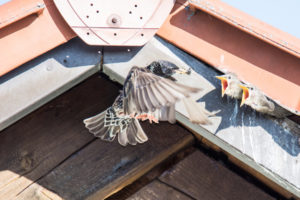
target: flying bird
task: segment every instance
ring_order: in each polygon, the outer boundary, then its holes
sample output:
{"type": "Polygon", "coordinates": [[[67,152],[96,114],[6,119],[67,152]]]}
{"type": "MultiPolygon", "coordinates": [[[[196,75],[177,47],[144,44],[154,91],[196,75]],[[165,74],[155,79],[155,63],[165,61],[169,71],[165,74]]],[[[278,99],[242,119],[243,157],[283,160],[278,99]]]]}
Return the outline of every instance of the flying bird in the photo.
{"type": "Polygon", "coordinates": [[[258,88],[254,86],[249,84],[249,85],[242,84],[240,86],[243,91],[242,96],[241,105],[239,106],[243,106],[245,104],[249,106],[258,112],[265,114],[270,115],[277,118],[282,118],[291,115],[291,113],[285,109],[278,105],[277,105],[266,97],[258,88]]]}
{"type": "Polygon", "coordinates": [[[226,95],[236,99],[241,99],[242,97],[243,90],[242,89],[240,86],[242,84],[236,75],[232,73],[229,73],[221,76],[217,76],[215,77],[221,80],[222,94],[222,98],[226,93],[226,95]]]}
{"type": "Polygon", "coordinates": [[[189,98],[191,94],[202,90],[199,88],[195,88],[183,85],[172,80],[171,76],[176,73],[185,74],[190,74],[191,69],[187,70],[180,69],[176,65],[170,62],[162,60],[153,62],[145,68],[134,66],[130,69],[123,86],[123,88],[119,95],[114,102],[113,105],[98,115],[88,118],[83,121],[88,130],[97,137],[107,141],[113,141],[117,135],[118,141],[121,145],[125,146],[128,144],[134,145],[145,142],[149,139],[139,123],[139,119],[152,121],[158,123],[158,121],[167,121],[174,124],[176,122],[175,113],[175,104],[179,101],[183,99],[186,105],[196,105],[195,109],[187,108],[191,122],[199,124],[209,124],[211,123],[208,117],[214,114],[199,106],[196,102],[189,98]]]}

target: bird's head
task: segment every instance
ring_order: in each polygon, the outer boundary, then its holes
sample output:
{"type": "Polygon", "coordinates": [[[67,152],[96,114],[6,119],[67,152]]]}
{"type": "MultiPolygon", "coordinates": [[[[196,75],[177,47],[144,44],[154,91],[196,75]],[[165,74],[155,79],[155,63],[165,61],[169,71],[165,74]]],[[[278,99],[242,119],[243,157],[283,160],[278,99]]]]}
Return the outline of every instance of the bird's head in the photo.
{"type": "Polygon", "coordinates": [[[178,66],[171,62],[164,60],[153,61],[150,65],[149,64],[146,68],[156,75],[168,78],[175,74],[189,74],[191,73],[191,69],[186,70],[178,67],[178,66]]]}
{"type": "Polygon", "coordinates": [[[250,85],[241,84],[240,87],[243,91],[242,98],[240,106],[243,106],[245,104],[249,104],[248,101],[249,103],[252,96],[253,96],[256,90],[256,88],[254,86],[250,85]]]}
{"type": "Polygon", "coordinates": [[[239,86],[241,83],[235,74],[231,73],[229,73],[221,76],[214,76],[218,79],[221,80],[222,94],[222,98],[224,95],[225,94],[231,96],[235,98],[241,98],[239,97],[242,91],[242,90],[239,86]]]}

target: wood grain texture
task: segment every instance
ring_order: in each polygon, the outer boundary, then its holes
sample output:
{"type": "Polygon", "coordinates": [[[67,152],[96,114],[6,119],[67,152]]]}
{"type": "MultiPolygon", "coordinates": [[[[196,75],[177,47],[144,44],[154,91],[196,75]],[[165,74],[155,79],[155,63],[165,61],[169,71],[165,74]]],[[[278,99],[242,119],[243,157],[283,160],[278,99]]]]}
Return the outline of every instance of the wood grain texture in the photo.
{"type": "Polygon", "coordinates": [[[86,81],[52,101],[0,133],[0,199],[12,199],[32,183],[46,174],[73,153],[94,139],[93,135],[88,134],[82,122],[83,119],[104,109],[111,104],[111,103],[118,94],[119,86],[112,83],[102,77],[94,75],[86,81]]]}
{"type": "Polygon", "coordinates": [[[203,200],[208,199],[221,199],[223,200],[228,199],[232,200],[233,199],[265,199],[275,199],[269,195],[255,186],[245,180],[216,161],[206,156],[201,151],[197,151],[192,154],[176,165],[169,170],[162,174],[159,179],[163,182],[173,187],[194,198],[203,200]]]}
{"type": "Polygon", "coordinates": [[[156,179],[165,171],[182,160],[185,157],[195,151],[195,148],[192,146],[181,151],[174,156],[169,158],[165,160],[157,166],[152,169],[144,175],[137,180],[135,181],[131,184],[127,186],[120,191],[108,197],[106,200],[124,200],[130,197],[144,187],[152,182],[156,179]]]}
{"type": "Polygon", "coordinates": [[[46,105],[6,130],[0,137],[2,143],[0,155],[2,159],[1,164],[1,198],[8,199],[16,197],[20,199],[81,199],[86,198],[101,199],[114,193],[131,183],[170,156],[187,146],[191,145],[194,139],[191,133],[177,124],[173,125],[167,123],[151,124],[145,121],[142,125],[149,138],[147,143],[134,146],[123,147],[116,141],[109,143],[94,138],[85,128],[81,120],[97,113],[111,105],[121,87],[101,77],[94,76],[77,87],[46,105]]]}
{"type": "Polygon", "coordinates": [[[146,186],[136,193],[127,199],[128,200],[174,200],[192,200],[192,199],[180,192],[158,181],[154,181],[146,186]]]}
{"type": "MultiPolygon", "coordinates": [[[[185,129],[177,125],[171,125],[167,123],[162,123],[158,125],[150,125],[147,123],[142,123],[144,128],[149,137],[149,142],[135,146],[122,147],[117,141],[110,143],[102,141],[97,139],[80,151],[71,157],[36,183],[55,193],[63,199],[82,199],[86,198],[97,199],[102,199],[111,195],[134,181],[147,172],[156,165],[164,160],[184,147],[191,144],[193,140],[192,135],[185,129]]],[[[38,192],[29,187],[21,193],[21,195],[31,196],[27,193],[38,195],[38,192]]]]}

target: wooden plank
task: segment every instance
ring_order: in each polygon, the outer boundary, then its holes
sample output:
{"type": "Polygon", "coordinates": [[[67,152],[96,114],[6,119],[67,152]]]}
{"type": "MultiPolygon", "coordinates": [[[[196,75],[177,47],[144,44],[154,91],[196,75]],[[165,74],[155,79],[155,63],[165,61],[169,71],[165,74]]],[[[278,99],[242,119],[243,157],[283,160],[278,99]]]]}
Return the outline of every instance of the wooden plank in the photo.
{"type": "Polygon", "coordinates": [[[153,60],[162,59],[169,60],[186,69],[190,67],[193,69],[190,76],[175,76],[177,80],[183,84],[191,85],[197,87],[202,87],[204,90],[193,97],[201,103],[205,103],[205,106],[209,111],[220,110],[216,117],[212,117],[212,125],[201,126],[193,124],[188,120],[186,111],[182,104],[177,104],[176,109],[176,119],[195,133],[200,135],[205,139],[237,159],[257,172],[261,176],[265,176],[272,188],[281,188],[282,194],[288,198],[294,196],[300,198],[300,172],[298,162],[300,155],[300,147],[298,143],[300,130],[300,126],[287,119],[276,119],[259,114],[247,107],[239,107],[239,101],[228,98],[222,98],[221,93],[220,82],[213,76],[220,75],[214,69],[184,52],[158,37],[156,37],[140,49],[132,49],[130,52],[125,49],[116,50],[112,52],[105,52],[103,70],[112,79],[122,83],[132,65],[143,66],[150,64],[153,60]]]}
{"type": "Polygon", "coordinates": [[[182,160],[185,157],[195,151],[195,147],[190,147],[186,149],[183,149],[185,150],[179,152],[176,156],[169,158],[165,160],[160,164],[152,169],[133,183],[127,186],[120,191],[108,197],[106,200],[117,200],[115,199],[122,200],[127,199],[144,187],[152,182],[157,178],[165,171],[182,160]]]}
{"type": "Polygon", "coordinates": [[[136,193],[127,199],[128,200],[154,200],[152,199],[159,200],[191,200],[193,199],[176,190],[164,184],[157,181],[154,181],[146,186],[136,193]]]}
{"type": "Polygon", "coordinates": [[[77,38],[21,66],[17,69],[4,76],[0,77],[0,131],[7,127],[28,114],[72,87],[98,71],[100,60],[102,55],[97,52],[101,49],[98,47],[90,47],[85,44],[77,38]]]}
{"type": "Polygon", "coordinates": [[[32,196],[39,198],[44,195],[39,191],[46,191],[53,193],[63,199],[82,199],[86,198],[95,199],[103,199],[118,191],[134,181],[147,172],[156,165],[183,148],[191,144],[193,140],[192,135],[183,128],[177,125],[171,125],[167,123],[162,123],[159,125],[150,125],[143,122],[143,127],[146,131],[149,137],[149,141],[147,143],[135,146],[121,147],[117,141],[109,143],[97,140],[75,154],[32,186],[36,188],[29,187],[20,193],[19,197],[32,196]]]}
{"type": "Polygon", "coordinates": [[[86,81],[47,104],[10,127],[1,132],[0,137],[0,199],[13,199],[22,191],[34,182],[39,179],[50,171],[72,154],[95,138],[87,132],[82,122],[83,119],[108,107],[118,94],[120,87],[112,83],[106,79],[95,75],[86,81]]]}
{"type": "MultiPolygon", "coordinates": [[[[22,199],[30,197],[34,199],[47,199],[47,196],[54,196],[54,199],[64,198],[65,199],[81,199],[86,198],[97,199],[107,197],[123,188],[137,179],[167,158],[184,148],[191,145],[194,139],[191,133],[177,124],[173,125],[167,123],[153,124],[151,125],[145,121],[142,125],[149,138],[149,142],[135,146],[122,147],[117,141],[110,143],[102,141],[97,139],[75,154],[50,172],[35,183],[19,191],[18,198],[22,199]]],[[[48,128],[59,134],[63,132],[75,132],[82,134],[90,139],[89,135],[82,125],[81,121],[83,118],[101,111],[106,107],[113,102],[112,95],[117,96],[115,89],[106,82],[99,82],[98,85],[92,85],[85,91],[76,91],[78,96],[70,97],[76,104],[77,108],[71,109],[71,113],[76,116],[70,116],[53,120],[48,128]],[[99,93],[98,97],[90,97],[89,93],[99,93]],[[63,128],[58,125],[67,124],[63,128]],[[80,101],[84,99],[89,102],[80,101]],[[80,115],[75,115],[78,111],[80,115]]],[[[51,136],[55,143],[61,143],[59,139],[52,136],[46,128],[42,128],[46,138],[51,136]]],[[[63,145],[56,148],[47,149],[53,153],[61,154],[58,151],[63,151],[63,145]]],[[[43,124],[47,123],[42,118],[38,123],[43,124]]],[[[64,145],[72,145],[73,141],[70,141],[71,144],[64,143],[64,145]]],[[[31,147],[36,149],[41,147],[31,147]]],[[[35,129],[40,132],[39,128],[35,129]]],[[[67,109],[64,105],[63,109],[67,109]]]]}
{"type": "Polygon", "coordinates": [[[162,174],[159,180],[180,190],[196,199],[266,199],[275,199],[266,193],[239,176],[222,165],[216,161],[208,157],[201,152],[197,151],[192,154],[176,165],[169,170],[162,174]]]}

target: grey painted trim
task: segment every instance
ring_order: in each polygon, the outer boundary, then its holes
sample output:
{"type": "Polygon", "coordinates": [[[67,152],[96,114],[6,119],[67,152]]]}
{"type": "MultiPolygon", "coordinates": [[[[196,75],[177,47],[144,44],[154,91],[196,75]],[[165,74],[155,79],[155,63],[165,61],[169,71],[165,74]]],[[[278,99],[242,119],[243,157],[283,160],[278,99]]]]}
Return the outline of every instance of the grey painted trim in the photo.
{"type": "Polygon", "coordinates": [[[99,71],[99,65],[101,56],[98,52],[99,47],[91,47],[86,45],[78,39],[73,39],[67,43],[21,66],[15,70],[4,76],[0,77],[0,131],[4,129],[15,122],[41,106],[64,92],[93,74],[99,71]]]}

